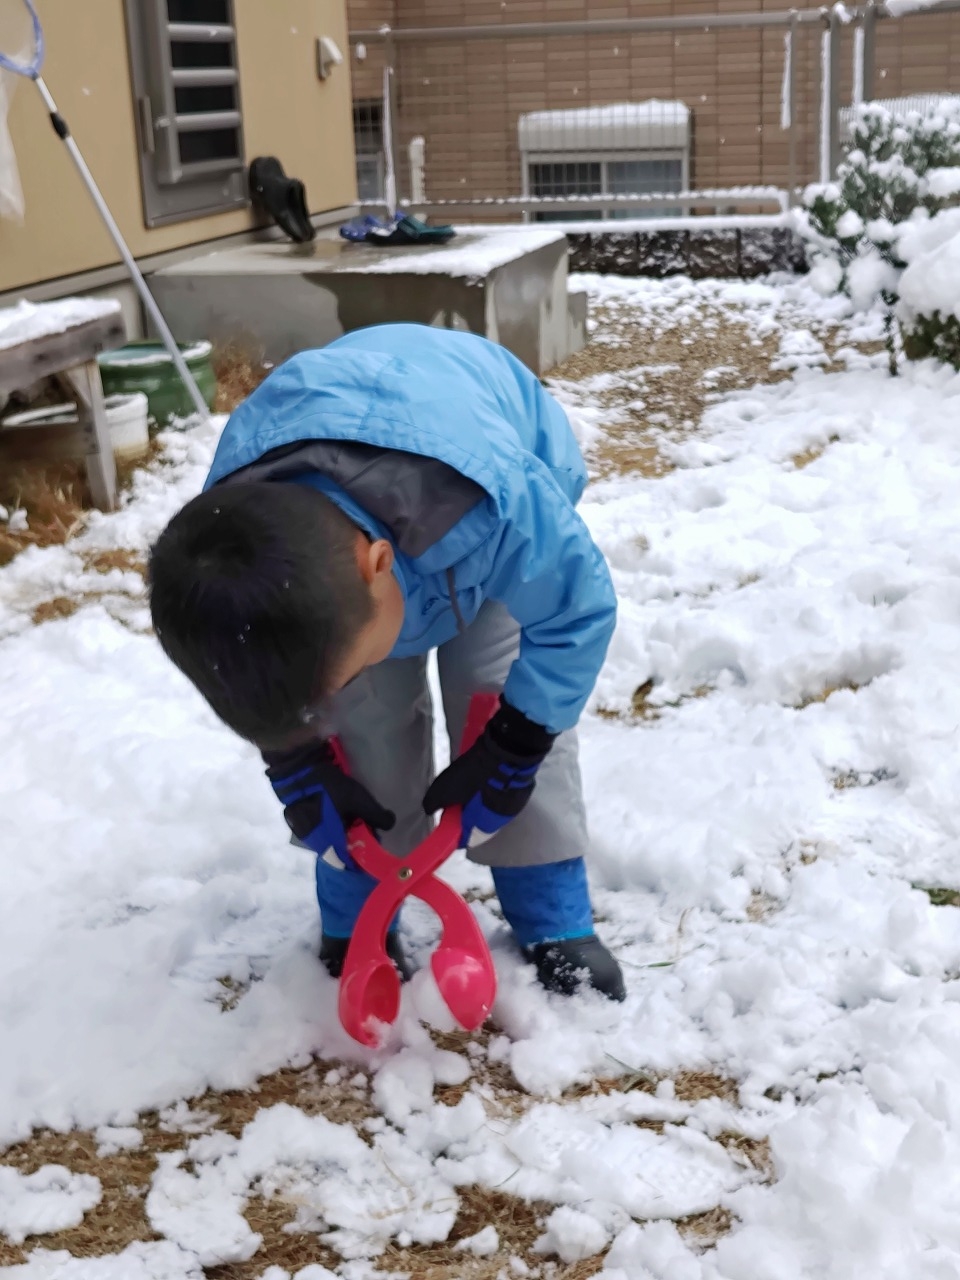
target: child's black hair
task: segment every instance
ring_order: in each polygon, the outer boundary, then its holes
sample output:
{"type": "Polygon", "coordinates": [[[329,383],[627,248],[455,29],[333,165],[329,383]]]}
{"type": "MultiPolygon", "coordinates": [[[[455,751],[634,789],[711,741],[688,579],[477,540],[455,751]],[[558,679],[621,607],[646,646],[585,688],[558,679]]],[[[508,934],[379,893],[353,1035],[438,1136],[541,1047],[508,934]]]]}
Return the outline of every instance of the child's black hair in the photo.
{"type": "Polygon", "coordinates": [[[156,634],[166,654],[195,685],[221,719],[238,734],[264,748],[283,746],[295,733],[303,731],[305,709],[329,692],[331,675],[373,613],[373,600],[356,561],[357,528],[331,501],[310,488],[291,483],[251,482],[218,487],[193,499],[173,518],[152,549],[149,572],[151,613],[156,634]]]}

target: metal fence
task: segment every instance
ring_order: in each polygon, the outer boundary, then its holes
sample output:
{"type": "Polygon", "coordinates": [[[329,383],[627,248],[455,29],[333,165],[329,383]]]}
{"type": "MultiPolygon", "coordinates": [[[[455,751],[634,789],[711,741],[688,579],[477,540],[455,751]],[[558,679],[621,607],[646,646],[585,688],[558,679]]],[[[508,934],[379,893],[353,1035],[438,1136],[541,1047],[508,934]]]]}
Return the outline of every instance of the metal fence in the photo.
{"type": "Polygon", "coordinates": [[[860,6],[552,22],[502,23],[500,5],[472,0],[473,25],[382,28],[351,33],[355,126],[361,203],[368,207],[404,206],[441,216],[468,216],[475,220],[599,220],[690,213],[758,213],[784,210],[808,182],[829,178],[841,154],[841,111],[858,101],[910,92],[948,93],[960,87],[960,0],[893,19],[877,0],[860,6]]]}

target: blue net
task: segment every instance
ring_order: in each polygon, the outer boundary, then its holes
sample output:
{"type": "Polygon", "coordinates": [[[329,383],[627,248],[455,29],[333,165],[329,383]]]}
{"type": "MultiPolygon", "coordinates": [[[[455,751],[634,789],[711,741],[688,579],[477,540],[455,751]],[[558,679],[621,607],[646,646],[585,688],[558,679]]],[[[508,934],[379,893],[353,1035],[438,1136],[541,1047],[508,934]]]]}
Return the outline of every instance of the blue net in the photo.
{"type": "Polygon", "coordinates": [[[20,10],[21,0],[0,0],[0,70],[19,76],[35,79],[39,76],[44,57],[43,33],[39,17],[32,0],[22,0],[26,15],[20,10]],[[16,28],[10,29],[15,21],[16,28]]]}

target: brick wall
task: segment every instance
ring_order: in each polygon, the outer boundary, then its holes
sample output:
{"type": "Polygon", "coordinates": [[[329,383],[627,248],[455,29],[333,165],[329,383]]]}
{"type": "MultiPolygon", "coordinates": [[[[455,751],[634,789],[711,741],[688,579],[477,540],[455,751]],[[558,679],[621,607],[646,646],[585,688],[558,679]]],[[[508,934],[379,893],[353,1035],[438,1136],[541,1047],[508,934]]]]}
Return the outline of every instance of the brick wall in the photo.
{"type": "MultiPolygon", "coordinates": [[[[785,31],[758,29],[472,40],[449,39],[396,46],[397,138],[402,149],[415,134],[426,138],[428,198],[519,195],[522,164],[517,141],[517,118],[525,112],[662,98],[682,100],[692,112],[691,186],[699,189],[757,184],[788,185],[789,141],[780,124],[785,31]]],[[[349,0],[350,29],[491,24],[791,9],[793,0],[531,0],[349,0]]],[[[923,14],[878,23],[876,95],[960,90],[960,14],[923,14]]],[[[803,183],[816,179],[819,132],[820,27],[800,27],[795,41],[797,178],[803,183]]],[[[380,98],[384,46],[370,41],[363,61],[353,58],[354,100],[380,98]]],[[[843,102],[849,102],[853,60],[853,32],[844,31],[841,49],[843,102]]],[[[405,173],[400,174],[401,193],[405,193],[405,173]]]]}

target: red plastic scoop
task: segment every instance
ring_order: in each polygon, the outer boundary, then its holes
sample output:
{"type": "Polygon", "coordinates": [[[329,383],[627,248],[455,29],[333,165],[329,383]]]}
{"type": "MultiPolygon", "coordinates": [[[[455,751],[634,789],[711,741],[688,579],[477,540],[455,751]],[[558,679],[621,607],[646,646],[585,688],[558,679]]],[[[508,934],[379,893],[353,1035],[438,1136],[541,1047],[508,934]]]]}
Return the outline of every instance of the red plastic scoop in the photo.
{"type": "MultiPolygon", "coordinates": [[[[470,1031],[480,1026],[488,1014],[496,996],[496,973],[487,943],[470,908],[452,888],[433,874],[461,844],[461,808],[446,809],[434,831],[403,860],[386,852],[366,825],[358,822],[348,830],[348,851],[357,864],[379,881],[361,911],[349,945],[340,982],[339,1015],[345,1030],[357,1041],[373,1048],[380,1042],[380,1024],[393,1024],[400,1007],[400,978],[385,949],[387,929],[405,897],[416,895],[436,912],[442,924],[441,941],[431,957],[431,967],[441,995],[457,1022],[470,1031]]],[[[480,693],[472,698],[460,750],[462,754],[476,741],[497,706],[497,695],[480,693]]],[[[341,768],[347,765],[339,743],[332,743],[341,768]]]]}

